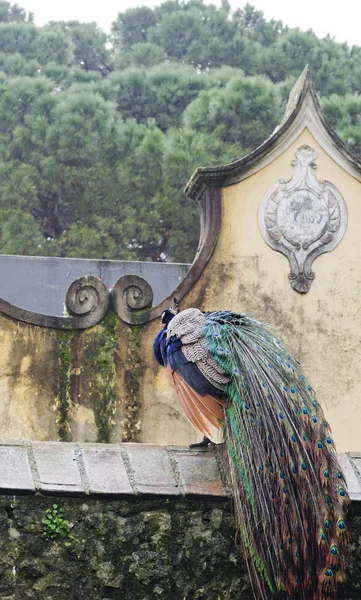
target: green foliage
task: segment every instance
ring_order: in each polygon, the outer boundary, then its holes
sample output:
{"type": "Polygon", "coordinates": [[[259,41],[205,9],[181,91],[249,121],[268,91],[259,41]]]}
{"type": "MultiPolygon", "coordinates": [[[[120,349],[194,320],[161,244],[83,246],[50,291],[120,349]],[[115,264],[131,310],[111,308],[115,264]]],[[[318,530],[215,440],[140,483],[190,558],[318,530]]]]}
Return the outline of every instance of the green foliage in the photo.
{"type": "Polygon", "coordinates": [[[361,95],[356,94],[352,95],[347,95],[342,98],[334,94],[328,98],[323,99],[322,104],[322,108],[325,116],[330,125],[335,128],[346,143],[353,147],[356,152],[361,153],[361,95]]]}
{"type": "Polygon", "coordinates": [[[212,88],[199,94],[197,100],[190,104],[184,114],[184,123],[196,131],[206,131],[213,134],[225,142],[235,143],[241,141],[243,148],[251,150],[262,140],[266,139],[273,128],[280,122],[282,113],[281,100],[277,87],[263,77],[246,77],[241,74],[230,78],[224,87],[216,90],[212,88]]]}
{"type": "Polygon", "coordinates": [[[152,68],[144,69],[136,67],[113,73],[109,79],[112,85],[113,98],[124,119],[135,118],[138,123],[147,123],[149,119],[154,119],[158,127],[164,131],[181,124],[181,118],[184,111],[189,104],[196,99],[200,91],[210,86],[209,77],[197,74],[192,67],[170,64],[168,65],[158,65],[152,68]]]}
{"type": "Polygon", "coordinates": [[[164,62],[166,56],[163,48],[155,44],[148,42],[143,42],[145,43],[133,44],[129,52],[117,57],[116,60],[117,67],[121,69],[131,66],[142,67],[151,67],[164,62]]]}
{"type": "Polygon", "coordinates": [[[0,2],[0,23],[15,22],[19,22],[32,21],[33,17],[31,13],[27,15],[25,10],[20,7],[16,4],[10,5],[12,3],[2,0],[0,2]]]}
{"type": "Polygon", "coordinates": [[[99,29],[96,23],[81,23],[77,21],[71,21],[63,25],[74,46],[74,57],[76,65],[86,71],[98,70],[108,72],[112,71],[112,61],[111,54],[107,48],[107,35],[99,29]]]}
{"type": "Polygon", "coordinates": [[[128,51],[136,44],[146,43],[148,31],[156,22],[156,17],[153,10],[145,6],[133,9],[129,9],[123,13],[120,13],[112,25],[112,41],[116,50],[123,52],[128,51]]]}
{"type": "Polygon", "coordinates": [[[59,65],[69,65],[74,61],[75,49],[74,44],[65,31],[59,26],[54,25],[44,27],[40,32],[39,38],[37,42],[38,54],[38,60],[42,65],[46,65],[49,63],[53,63],[59,65]]]}
{"type": "Polygon", "coordinates": [[[168,0],[155,8],[141,7],[119,13],[109,37],[93,23],[55,22],[37,28],[24,10],[16,5],[0,0],[0,252],[36,255],[189,262],[193,259],[199,236],[199,220],[196,206],[185,197],[182,190],[195,168],[202,165],[223,164],[239,158],[265,140],[280,120],[290,87],[308,62],[327,116],[334,128],[356,151],[360,151],[361,139],[358,111],[361,88],[361,48],[337,43],[329,37],[320,40],[312,31],[286,28],[280,21],[267,21],[262,13],[250,5],[232,12],[226,0],[218,7],[199,0],[168,0]]]}
{"type": "Polygon", "coordinates": [[[45,514],[42,520],[43,532],[44,537],[48,540],[56,540],[60,539],[64,540],[64,545],[69,548],[73,542],[80,542],[72,535],[71,531],[72,527],[68,520],[65,519],[65,512],[64,508],[60,507],[56,504],[53,504],[51,508],[46,509],[45,514]]]}

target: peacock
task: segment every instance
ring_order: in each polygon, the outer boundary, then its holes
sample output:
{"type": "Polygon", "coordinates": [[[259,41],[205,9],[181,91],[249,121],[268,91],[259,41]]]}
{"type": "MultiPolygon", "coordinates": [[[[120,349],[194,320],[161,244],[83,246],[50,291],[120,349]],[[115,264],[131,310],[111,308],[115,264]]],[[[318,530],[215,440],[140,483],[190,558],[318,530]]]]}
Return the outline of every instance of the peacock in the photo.
{"type": "Polygon", "coordinates": [[[305,600],[335,600],[338,584],[344,580],[349,544],[349,533],[345,515],[349,499],[344,476],[338,464],[330,428],[314,391],[303,372],[299,362],[265,324],[244,314],[228,311],[203,312],[196,308],[180,310],[176,299],[174,305],[163,312],[161,329],[154,340],[153,349],[154,357],[166,370],[175,387],[178,399],[187,418],[204,437],[199,445],[224,442],[228,475],[233,497],[238,540],[245,557],[252,584],[254,597],[258,600],[270,600],[275,598],[305,600]]]}

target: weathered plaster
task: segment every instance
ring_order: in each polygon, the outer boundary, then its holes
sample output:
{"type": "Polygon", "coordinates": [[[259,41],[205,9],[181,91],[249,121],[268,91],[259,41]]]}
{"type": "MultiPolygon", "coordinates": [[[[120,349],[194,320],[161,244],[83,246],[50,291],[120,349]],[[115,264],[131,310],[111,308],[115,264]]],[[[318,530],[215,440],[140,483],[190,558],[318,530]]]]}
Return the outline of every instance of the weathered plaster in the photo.
{"type": "Polygon", "coordinates": [[[49,437],[56,438],[56,429],[55,399],[57,388],[57,360],[55,332],[13,321],[5,317],[0,317],[0,436],[5,436],[9,438],[17,438],[22,437],[43,440],[49,437]]]}

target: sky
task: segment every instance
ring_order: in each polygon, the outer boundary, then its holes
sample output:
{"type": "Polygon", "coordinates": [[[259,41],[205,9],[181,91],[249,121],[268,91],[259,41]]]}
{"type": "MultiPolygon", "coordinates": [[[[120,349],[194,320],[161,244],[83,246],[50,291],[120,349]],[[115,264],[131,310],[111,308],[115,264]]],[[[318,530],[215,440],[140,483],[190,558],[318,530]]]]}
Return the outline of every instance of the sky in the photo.
{"type": "MultiPolygon", "coordinates": [[[[347,42],[351,44],[361,45],[361,29],[360,25],[361,11],[361,0],[342,0],[342,2],[335,0],[300,0],[296,1],[288,0],[249,0],[250,4],[263,11],[267,18],[279,19],[291,27],[299,27],[304,30],[312,28],[319,37],[323,37],[329,34],[339,42],[347,42]]],[[[37,25],[42,25],[51,20],[67,20],[96,21],[101,28],[109,31],[111,23],[116,17],[118,13],[130,8],[147,5],[151,7],[161,3],[156,0],[26,0],[15,0],[18,4],[35,15],[35,21],[37,25]]],[[[248,0],[229,0],[234,9],[246,5],[248,0]]],[[[216,0],[212,3],[219,4],[219,0],[216,0]]]]}

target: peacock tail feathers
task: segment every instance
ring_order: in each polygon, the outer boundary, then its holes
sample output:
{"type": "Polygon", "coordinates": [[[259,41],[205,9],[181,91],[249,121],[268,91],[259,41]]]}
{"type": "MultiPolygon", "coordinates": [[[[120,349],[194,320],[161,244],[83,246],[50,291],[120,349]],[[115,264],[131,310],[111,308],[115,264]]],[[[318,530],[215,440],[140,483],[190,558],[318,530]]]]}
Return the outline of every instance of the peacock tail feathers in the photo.
{"type": "Polygon", "coordinates": [[[215,441],[225,422],[225,445],[239,539],[244,548],[255,596],[259,600],[270,600],[276,596],[285,600],[336,600],[338,582],[343,582],[349,542],[348,527],[345,518],[345,510],[349,501],[344,477],[338,464],[331,432],[315,393],[297,361],[282,342],[276,338],[265,325],[245,315],[224,311],[205,313],[192,308],[179,312],[167,308],[162,315],[163,328],[156,337],[153,348],[155,359],[165,368],[176,389],[178,398],[189,420],[203,435],[215,441]]]}
{"type": "Polygon", "coordinates": [[[244,315],[222,311],[205,314],[204,336],[207,348],[218,364],[230,377],[224,394],[233,402],[225,409],[226,421],[225,433],[230,476],[234,497],[236,519],[241,542],[244,548],[257,598],[267,600],[282,591],[284,598],[304,600],[327,600],[335,598],[338,582],[343,581],[349,536],[344,514],[348,499],[345,479],[338,464],[331,432],[315,393],[298,363],[284,344],[273,335],[265,325],[244,315]]]}

